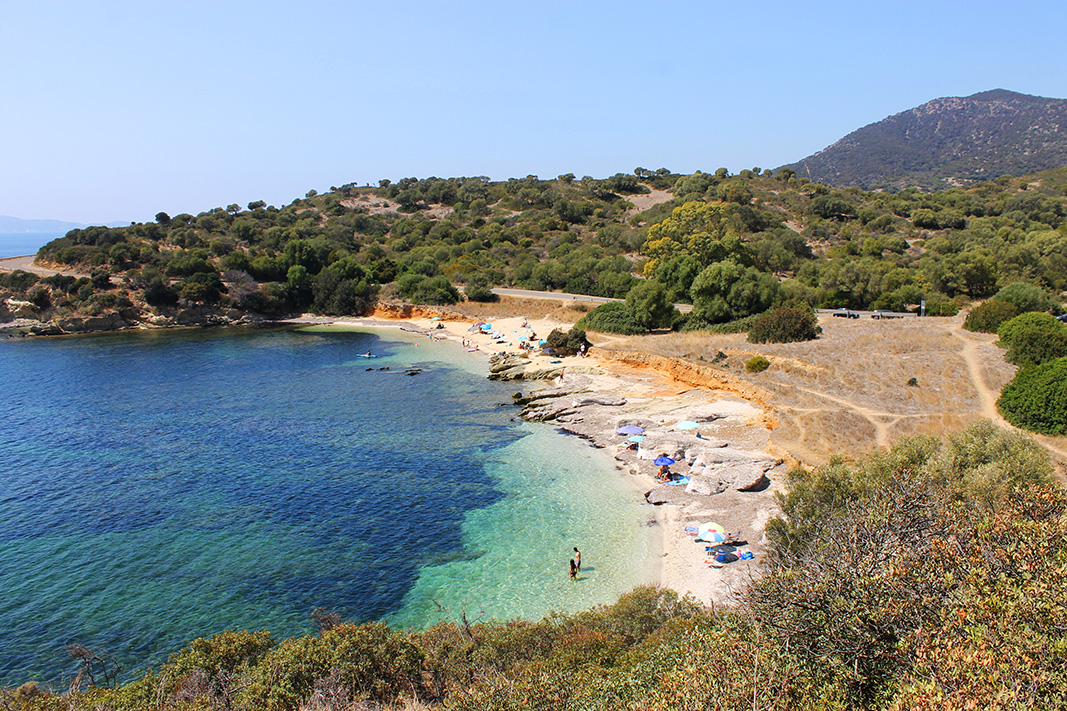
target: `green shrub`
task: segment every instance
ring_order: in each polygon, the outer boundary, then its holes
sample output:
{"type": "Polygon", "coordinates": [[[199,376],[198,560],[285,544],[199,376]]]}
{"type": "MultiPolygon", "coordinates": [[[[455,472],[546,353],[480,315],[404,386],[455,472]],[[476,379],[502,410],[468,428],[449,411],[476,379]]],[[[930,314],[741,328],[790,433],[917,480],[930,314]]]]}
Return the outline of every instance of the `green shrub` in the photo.
{"type": "Polygon", "coordinates": [[[561,355],[574,355],[580,352],[583,345],[588,349],[591,345],[587,339],[585,331],[576,325],[565,333],[559,329],[555,329],[546,337],[546,346],[554,350],[561,355]]]}
{"type": "Polygon", "coordinates": [[[678,328],[682,332],[693,332],[697,331],[718,334],[742,333],[748,331],[758,316],[751,316],[722,323],[713,323],[703,319],[693,311],[681,318],[678,328]]]}
{"type": "Polygon", "coordinates": [[[1002,288],[992,298],[997,301],[1014,304],[1020,313],[1035,311],[1040,312],[1049,312],[1056,309],[1056,305],[1047,291],[1038,286],[1023,282],[1015,282],[1002,288]]]}
{"type": "Polygon", "coordinates": [[[474,275],[469,280],[464,290],[465,299],[476,302],[494,302],[499,301],[499,296],[493,292],[488,279],[482,275],[474,275]]]}
{"type": "Polygon", "coordinates": [[[619,302],[610,302],[598,306],[579,320],[576,326],[587,330],[628,335],[645,333],[646,329],[633,317],[626,304],[619,302]]]}
{"type": "Polygon", "coordinates": [[[745,368],[747,372],[757,373],[758,372],[762,372],[768,369],[770,365],[770,361],[764,357],[758,355],[751,358],[745,362],[745,368]]]}
{"type": "Polygon", "coordinates": [[[1031,312],[1022,314],[1002,324],[998,331],[1000,337],[999,344],[1009,349],[1004,357],[1010,362],[1023,367],[1044,363],[1067,355],[1067,327],[1045,312],[1031,312]]]}
{"type": "Polygon", "coordinates": [[[408,272],[398,279],[397,284],[401,295],[416,304],[442,305],[455,304],[461,300],[459,292],[452,286],[447,277],[440,275],[432,277],[412,272],[408,272]]]}
{"type": "Polygon", "coordinates": [[[16,270],[10,273],[0,273],[0,287],[5,288],[17,293],[22,293],[38,282],[40,278],[35,275],[21,270],[16,270]]]}
{"type": "Polygon", "coordinates": [[[996,407],[1004,417],[1015,426],[1032,431],[1054,435],[1067,435],[1067,356],[1056,360],[1019,371],[1013,380],[1004,387],[996,407]]]}
{"type": "Polygon", "coordinates": [[[787,307],[782,307],[763,313],[756,317],[749,330],[747,341],[754,343],[786,343],[813,340],[822,332],[818,325],[816,316],[812,310],[787,307]]]}
{"type": "Polygon", "coordinates": [[[988,300],[973,308],[968,314],[963,325],[965,329],[973,332],[996,333],[1001,324],[1017,316],[1020,312],[1019,308],[1012,303],[1006,301],[988,300]]]}

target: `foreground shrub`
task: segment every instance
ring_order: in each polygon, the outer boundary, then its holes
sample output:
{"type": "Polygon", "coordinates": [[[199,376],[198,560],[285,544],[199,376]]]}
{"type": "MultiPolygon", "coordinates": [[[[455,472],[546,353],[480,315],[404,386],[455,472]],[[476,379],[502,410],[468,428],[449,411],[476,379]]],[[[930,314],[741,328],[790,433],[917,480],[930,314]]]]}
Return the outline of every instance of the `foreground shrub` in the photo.
{"type": "Polygon", "coordinates": [[[1004,301],[990,300],[982,303],[972,309],[968,314],[963,325],[965,329],[973,332],[996,333],[1001,324],[1021,313],[1014,304],[1004,301]]]}
{"type": "Polygon", "coordinates": [[[268,652],[254,670],[244,696],[247,707],[259,709],[294,709],[306,703],[313,694],[337,707],[364,699],[391,702],[404,695],[409,695],[419,687],[423,653],[402,632],[398,632],[379,622],[363,625],[341,624],[323,632],[320,637],[308,636],[286,640],[268,652]]]}
{"type": "Polygon", "coordinates": [[[1067,434],[1067,356],[1054,361],[1021,370],[1003,389],[997,404],[998,411],[1015,426],[1032,431],[1046,434],[1059,435],[1067,434]]]}
{"type": "Polygon", "coordinates": [[[1022,314],[1004,323],[998,330],[1000,344],[1008,349],[1005,358],[1010,362],[1023,367],[1044,363],[1067,355],[1067,326],[1061,323],[1049,314],[1041,312],[1031,312],[1022,314]]]}
{"type": "Polygon", "coordinates": [[[764,357],[757,355],[745,362],[745,368],[747,372],[757,373],[762,372],[768,369],[770,365],[770,361],[764,357]]]}
{"type": "Polygon", "coordinates": [[[822,332],[817,323],[817,318],[812,310],[787,307],[781,307],[758,315],[750,327],[747,340],[752,343],[786,343],[813,340],[822,332]]]}

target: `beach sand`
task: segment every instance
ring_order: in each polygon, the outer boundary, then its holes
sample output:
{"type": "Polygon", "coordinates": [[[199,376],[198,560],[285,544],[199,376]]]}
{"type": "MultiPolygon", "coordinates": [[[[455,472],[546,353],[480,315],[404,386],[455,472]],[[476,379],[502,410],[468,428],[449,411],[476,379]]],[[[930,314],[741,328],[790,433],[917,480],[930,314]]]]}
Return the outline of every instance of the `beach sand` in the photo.
{"type": "MultiPolygon", "coordinates": [[[[691,596],[707,605],[731,604],[758,575],[765,545],[764,530],[767,521],[778,513],[775,492],[782,489],[788,465],[768,454],[771,420],[760,406],[733,393],[693,387],[648,368],[629,366],[599,358],[595,346],[586,357],[532,356],[527,370],[562,370],[564,378],[516,383],[526,392],[566,392],[558,400],[567,404],[569,414],[552,421],[553,425],[586,438],[592,446],[606,449],[614,458],[616,470],[629,475],[635,487],[655,500],[666,498],[671,502],[649,506],[650,518],[661,526],[662,549],[658,570],[649,573],[660,585],[691,596]],[[731,481],[720,494],[687,493],[682,485],[665,486],[658,482],[653,458],[666,451],[679,460],[671,469],[682,476],[692,471],[696,480],[705,458],[710,468],[703,472],[726,471],[739,462],[767,472],[757,491],[738,491],[731,481]],[[717,562],[706,550],[712,543],[696,541],[692,528],[712,520],[745,545],[738,545],[727,563],[717,562]],[[619,448],[626,439],[614,431],[623,424],[640,424],[646,431],[637,451],[619,448]],[[687,420],[698,421],[699,429],[679,430],[675,424],[687,420]],[[752,559],[737,559],[741,552],[752,552],[752,559]]],[[[330,319],[339,327],[393,327],[452,342],[469,352],[470,357],[485,360],[488,372],[490,357],[496,354],[519,354],[521,339],[533,334],[544,339],[556,326],[565,330],[570,326],[545,320],[510,317],[490,320],[495,337],[473,326],[474,322],[445,314],[435,318],[419,312],[395,319],[396,312],[382,309],[365,318],[330,319]]],[[[307,319],[321,324],[324,319],[307,319]]]]}

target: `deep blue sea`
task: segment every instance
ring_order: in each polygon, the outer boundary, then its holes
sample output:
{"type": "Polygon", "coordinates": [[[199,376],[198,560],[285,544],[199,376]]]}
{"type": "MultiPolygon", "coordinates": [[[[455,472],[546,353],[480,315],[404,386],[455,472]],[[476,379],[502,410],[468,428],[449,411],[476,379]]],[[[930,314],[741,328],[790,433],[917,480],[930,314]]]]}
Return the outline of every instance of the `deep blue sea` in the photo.
{"type": "Polygon", "coordinates": [[[29,255],[34,254],[45,244],[66,234],[65,232],[43,233],[10,233],[0,232],[0,258],[29,255]]]}
{"type": "Polygon", "coordinates": [[[72,338],[0,340],[0,685],[15,685],[30,679],[58,682],[75,670],[63,646],[75,642],[110,653],[129,675],[164,660],[192,639],[229,629],[269,629],[277,639],[312,631],[311,610],[320,606],[357,621],[383,619],[397,626],[421,626],[464,614],[473,619],[532,617],[609,602],[647,578],[656,547],[639,494],[603,453],[548,426],[518,422],[510,396],[516,387],[486,380],[484,357],[400,331],[250,330],[229,329],[113,334],[72,338]],[[583,545],[583,577],[576,583],[566,578],[571,545],[583,545]]]}

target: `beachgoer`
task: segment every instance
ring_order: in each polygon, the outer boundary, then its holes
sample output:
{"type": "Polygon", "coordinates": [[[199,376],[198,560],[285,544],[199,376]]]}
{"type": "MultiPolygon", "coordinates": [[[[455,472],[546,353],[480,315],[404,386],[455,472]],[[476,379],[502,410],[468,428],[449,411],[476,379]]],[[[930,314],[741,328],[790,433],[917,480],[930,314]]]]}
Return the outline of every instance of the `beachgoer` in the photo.
{"type": "Polygon", "coordinates": [[[570,579],[576,579],[576,577],[578,570],[574,559],[571,559],[569,562],[570,579]]]}
{"type": "Polygon", "coordinates": [[[575,553],[576,570],[580,572],[581,566],[581,554],[580,550],[575,546],[573,549],[575,553]]]}
{"type": "Polygon", "coordinates": [[[564,380],[564,369],[561,369],[557,379],[557,384],[561,386],[564,380]]]}
{"type": "Polygon", "coordinates": [[[584,343],[580,345],[580,356],[584,358],[586,354],[586,347],[584,343]]]}

